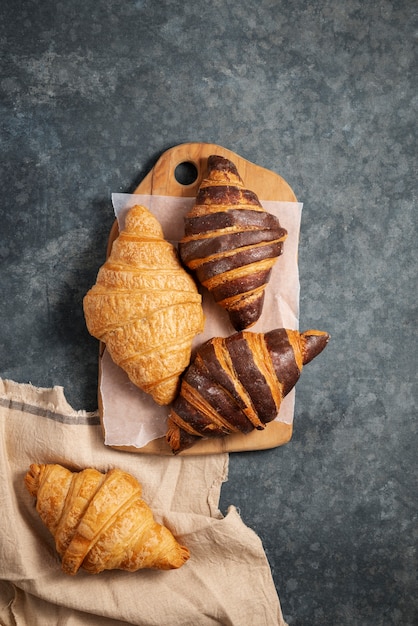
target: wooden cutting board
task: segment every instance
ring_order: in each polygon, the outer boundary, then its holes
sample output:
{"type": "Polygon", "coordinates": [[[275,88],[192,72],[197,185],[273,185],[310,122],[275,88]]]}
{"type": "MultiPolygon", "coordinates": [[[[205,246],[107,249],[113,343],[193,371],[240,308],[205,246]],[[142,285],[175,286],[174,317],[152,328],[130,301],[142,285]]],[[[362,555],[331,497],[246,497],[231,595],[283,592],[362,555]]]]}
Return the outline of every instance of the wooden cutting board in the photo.
{"type": "MultiPolygon", "coordinates": [[[[210,155],[217,154],[230,159],[236,166],[247,188],[252,190],[263,200],[297,202],[295,194],[289,185],[280,175],[252,163],[226,148],[211,143],[184,143],[167,150],[158,160],[153,168],[132,193],[139,194],[184,197],[195,197],[201,182],[206,172],[207,160],[210,155]],[[195,174],[195,180],[189,180],[195,174]]],[[[286,444],[292,437],[292,425],[273,420],[261,431],[255,430],[247,435],[235,434],[220,438],[203,440],[181,453],[181,456],[267,449],[286,444]]],[[[130,446],[111,446],[116,449],[125,451],[148,454],[167,455],[172,453],[164,438],[160,438],[152,441],[142,448],[130,446]]],[[[107,251],[108,257],[112,245],[119,233],[116,219],[109,235],[107,251]]],[[[101,343],[99,358],[99,382],[101,378],[101,360],[105,347],[101,343]]],[[[103,407],[99,384],[98,395],[99,412],[102,419],[103,407]]]]}

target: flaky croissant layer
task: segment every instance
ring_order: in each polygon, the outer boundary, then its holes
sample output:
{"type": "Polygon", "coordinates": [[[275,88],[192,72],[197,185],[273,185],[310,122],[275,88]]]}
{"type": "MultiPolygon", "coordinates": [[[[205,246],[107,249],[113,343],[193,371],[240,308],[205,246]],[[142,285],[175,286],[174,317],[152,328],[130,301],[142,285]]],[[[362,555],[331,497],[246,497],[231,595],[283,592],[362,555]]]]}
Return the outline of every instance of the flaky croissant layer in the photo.
{"type": "Polygon", "coordinates": [[[208,172],[201,184],[193,207],[185,219],[185,234],[179,244],[179,251],[183,263],[194,272],[199,282],[210,291],[216,302],[228,312],[233,327],[238,331],[251,327],[261,315],[264,301],[264,293],[273,267],[282,252],[287,233],[276,217],[265,210],[254,192],[246,189],[234,163],[219,155],[211,155],[208,159],[208,172]]]}
{"type": "Polygon", "coordinates": [[[91,335],[105,343],[112,360],[125,371],[133,383],[151,396],[160,405],[169,404],[178,392],[179,378],[190,362],[192,342],[195,336],[203,330],[204,318],[200,295],[193,280],[182,266],[173,246],[164,239],[162,229],[156,218],[145,207],[135,206],[128,211],[123,229],[113,244],[110,256],[100,269],[95,284],[84,297],[83,306],[87,327],[91,335]]]}
{"type": "Polygon", "coordinates": [[[324,349],[329,339],[329,333],[313,330],[302,332],[281,328],[266,333],[240,332],[226,338],[216,337],[205,343],[198,351],[193,362],[183,377],[180,393],[174,402],[169,417],[166,438],[173,452],[177,453],[192,446],[201,438],[220,437],[234,433],[248,433],[255,429],[262,429],[277,416],[283,399],[297,383],[304,364],[308,363],[324,349]]]}
{"type": "Polygon", "coordinates": [[[25,477],[25,485],[32,496],[36,498],[36,508],[40,517],[54,537],[57,551],[61,558],[63,572],[74,576],[81,568],[92,574],[111,569],[134,571],[145,568],[167,570],[181,567],[189,558],[190,554],[187,548],[179,544],[168,528],[155,521],[151,510],[141,497],[141,485],[132,475],[119,469],[113,469],[104,474],[91,467],[75,473],[58,464],[32,464],[25,477]]]}

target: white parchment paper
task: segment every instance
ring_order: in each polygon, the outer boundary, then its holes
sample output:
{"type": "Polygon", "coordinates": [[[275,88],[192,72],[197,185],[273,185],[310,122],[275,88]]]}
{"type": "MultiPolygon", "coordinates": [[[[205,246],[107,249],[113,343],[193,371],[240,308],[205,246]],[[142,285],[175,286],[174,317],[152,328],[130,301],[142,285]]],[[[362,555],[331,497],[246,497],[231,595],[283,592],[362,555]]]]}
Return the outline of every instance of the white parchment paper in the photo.
{"type": "MultiPolygon", "coordinates": [[[[123,370],[114,364],[106,349],[102,358],[100,387],[103,409],[102,419],[105,432],[105,444],[112,446],[132,446],[141,448],[154,439],[165,436],[166,421],[170,408],[157,405],[150,396],[133,385],[123,370]]],[[[267,332],[276,328],[299,329],[299,295],[298,248],[302,207],[302,203],[265,201],[259,199],[264,208],[279,218],[281,224],[288,232],[282,254],[274,265],[269,283],[265,291],[265,299],[262,315],[252,328],[250,332],[267,332]]],[[[111,196],[120,231],[123,229],[125,216],[129,208],[137,204],[147,207],[160,222],[166,239],[176,245],[184,233],[184,217],[194,203],[194,198],[115,193],[111,196]]],[[[213,336],[227,336],[235,332],[225,311],[217,304],[205,289],[201,289],[205,321],[204,331],[194,339],[193,350],[213,336]]],[[[283,401],[276,420],[290,424],[293,422],[295,389],[283,401]]]]}

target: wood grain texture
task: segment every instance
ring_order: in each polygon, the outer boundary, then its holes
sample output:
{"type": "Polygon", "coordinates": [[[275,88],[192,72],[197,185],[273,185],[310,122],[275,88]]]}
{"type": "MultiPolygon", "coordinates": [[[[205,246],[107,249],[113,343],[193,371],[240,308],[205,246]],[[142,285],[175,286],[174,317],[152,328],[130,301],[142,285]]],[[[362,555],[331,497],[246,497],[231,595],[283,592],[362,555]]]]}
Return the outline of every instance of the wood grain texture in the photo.
{"type": "MultiPolygon", "coordinates": [[[[280,175],[252,163],[226,148],[210,143],[184,143],[169,149],[161,156],[152,169],[132,193],[138,194],[183,197],[194,197],[206,172],[207,158],[213,154],[218,154],[231,160],[236,166],[247,188],[255,192],[261,200],[297,202],[295,194],[289,185],[280,175]],[[183,185],[176,180],[175,173],[177,166],[183,163],[192,163],[197,171],[197,179],[189,185],[183,185]]],[[[219,438],[201,440],[191,448],[179,454],[183,456],[268,449],[288,443],[292,436],[293,425],[272,421],[261,431],[255,430],[248,434],[234,434],[219,438]]],[[[173,453],[163,437],[152,441],[142,448],[131,446],[111,446],[118,450],[145,454],[168,455],[173,453]]],[[[119,233],[116,219],[109,235],[107,251],[108,257],[113,242],[119,233]]],[[[98,402],[100,417],[104,414],[99,384],[98,395],[98,402]]],[[[99,382],[101,378],[101,359],[105,346],[101,343],[99,357],[99,382]]]]}

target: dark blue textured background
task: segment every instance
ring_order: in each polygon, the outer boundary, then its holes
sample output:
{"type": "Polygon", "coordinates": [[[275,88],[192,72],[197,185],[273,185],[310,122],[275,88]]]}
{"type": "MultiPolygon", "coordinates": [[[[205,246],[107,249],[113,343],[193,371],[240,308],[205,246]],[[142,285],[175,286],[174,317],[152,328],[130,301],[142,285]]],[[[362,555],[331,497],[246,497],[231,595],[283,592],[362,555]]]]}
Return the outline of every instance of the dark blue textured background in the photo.
{"type": "Polygon", "coordinates": [[[214,142],[284,176],[304,204],[300,241],[301,329],[314,327],[329,331],[333,338],[325,352],[306,368],[297,387],[294,436],[287,446],[267,451],[231,455],[229,480],[222,489],[222,510],[235,503],[245,521],[263,540],[287,621],[292,626],[413,626],[418,624],[417,577],[417,310],[417,3],[413,0],[361,2],[357,0],[254,0],[202,2],[89,0],[3,0],[0,11],[1,123],[1,225],[0,376],[41,386],[62,385],[74,409],[96,409],[97,343],[86,331],[81,302],[104,258],[106,242],[113,219],[110,193],[132,191],[166,148],[188,141],[214,142]]]}

